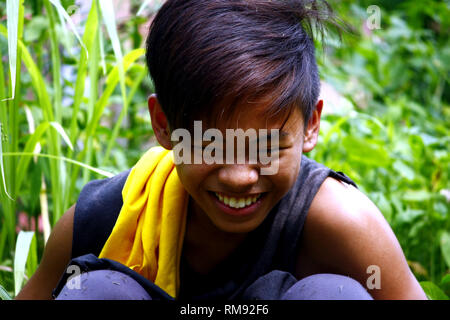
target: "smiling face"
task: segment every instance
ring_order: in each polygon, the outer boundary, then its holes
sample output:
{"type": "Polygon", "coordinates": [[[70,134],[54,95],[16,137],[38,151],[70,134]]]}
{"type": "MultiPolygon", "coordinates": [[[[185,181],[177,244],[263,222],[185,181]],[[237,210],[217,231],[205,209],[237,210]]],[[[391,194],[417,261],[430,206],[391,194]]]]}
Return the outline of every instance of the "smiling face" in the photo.
{"type": "MultiPolygon", "coordinates": [[[[191,198],[189,213],[214,228],[227,233],[246,233],[252,231],[260,225],[271,210],[289,190],[293,186],[300,169],[302,153],[311,149],[315,143],[315,130],[309,124],[306,134],[302,114],[299,108],[293,108],[288,116],[283,116],[268,118],[265,104],[260,105],[257,109],[253,103],[251,107],[242,104],[235,110],[241,110],[219,124],[216,128],[222,132],[224,139],[226,139],[226,129],[255,129],[257,133],[261,129],[279,129],[279,151],[277,159],[278,163],[278,171],[271,175],[261,175],[261,168],[269,165],[264,165],[259,162],[251,165],[248,161],[244,164],[204,164],[179,164],[176,168],[180,179],[191,198]]],[[[167,127],[158,128],[158,123],[165,123],[163,115],[158,115],[159,106],[156,99],[149,98],[149,107],[155,133],[160,143],[165,147],[171,148],[167,127]]],[[[210,128],[203,122],[203,130],[210,128]]],[[[320,120],[321,105],[318,114],[318,121],[320,120]]],[[[314,121],[317,117],[313,116],[311,122],[314,126],[314,121]]]]}

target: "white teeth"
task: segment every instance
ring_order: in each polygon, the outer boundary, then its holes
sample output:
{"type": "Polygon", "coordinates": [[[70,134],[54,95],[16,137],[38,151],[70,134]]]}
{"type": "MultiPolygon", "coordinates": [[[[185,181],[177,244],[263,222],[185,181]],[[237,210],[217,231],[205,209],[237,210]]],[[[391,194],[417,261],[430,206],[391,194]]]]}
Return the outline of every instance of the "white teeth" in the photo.
{"type": "Polygon", "coordinates": [[[233,208],[243,208],[250,205],[254,203],[258,200],[261,195],[261,194],[256,195],[243,198],[237,198],[224,196],[216,192],[215,193],[216,197],[223,203],[233,208]]]}

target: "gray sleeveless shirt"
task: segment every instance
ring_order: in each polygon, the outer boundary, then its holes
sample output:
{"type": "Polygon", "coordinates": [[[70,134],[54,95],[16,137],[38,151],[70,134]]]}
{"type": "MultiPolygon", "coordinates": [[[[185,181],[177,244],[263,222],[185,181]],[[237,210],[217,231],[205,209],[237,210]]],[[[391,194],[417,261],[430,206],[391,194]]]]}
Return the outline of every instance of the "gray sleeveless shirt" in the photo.
{"type": "MultiPolygon", "coordinates": [[[[214,299],[238,299],[248,286],[264,275],[274,270],[278,270],[293,274],[297,260],[296,256],[303,227],[309,208],[319,188],[328,176],[356,186],[353,181],[341,172],[336,172],[310,159],[303,155],[299,174],[294,185],[271,211],[260,226],[248,234],[245,240],[233,253],[206,275],[200,275],[191,270],[182,255],[181,264],[181,276],[180,299],[186,298],[195,300],[214,299]]],[[[123,203],[121,191],[130,171],[126,171],[112,178],[92,181],[85,186],[81,192],[75,208],[72,253],[72,258],[91,253],[97,257],[113,228],[123,203]]]]}

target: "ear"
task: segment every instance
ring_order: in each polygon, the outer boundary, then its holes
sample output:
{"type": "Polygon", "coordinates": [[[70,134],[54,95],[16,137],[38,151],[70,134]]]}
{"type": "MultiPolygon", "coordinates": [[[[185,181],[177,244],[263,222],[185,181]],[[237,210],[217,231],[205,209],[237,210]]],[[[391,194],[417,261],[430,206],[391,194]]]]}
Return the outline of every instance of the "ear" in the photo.
{"type": "Polygon", "coordinates": [[[152,94],[148,99],[148,107],[151,119],[153,130],[156,137],[161,146],[169,150],[172,150],[172,145],[170,137],[171,137],[167,119],[165,115],[157,98],[156,94],[152,94]]]}
{"type": "Polygon", "coordinates": [[[319,100],[314,111],[313,112],[310,119],[309,119],[307,128],[304,136],[303,147],[303,152],[306,153],[311,151],[317,144],[320,127],[320,122],[323,105],[323,100],[319,100]]]}

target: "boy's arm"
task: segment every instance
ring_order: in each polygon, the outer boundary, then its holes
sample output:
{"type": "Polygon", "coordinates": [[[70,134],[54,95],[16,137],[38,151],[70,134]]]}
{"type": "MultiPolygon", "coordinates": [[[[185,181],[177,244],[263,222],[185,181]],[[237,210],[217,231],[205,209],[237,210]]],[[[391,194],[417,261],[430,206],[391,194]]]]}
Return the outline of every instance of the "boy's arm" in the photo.
{"type": "Polygon", "coordinates": [[[71,258],[73,226],[73,221],[75,204],[60,218],[54,227],[46,245],[42,259],[39,266],[36,271],[24,287],[16,297],[16,299],[52,299],[52,291],[56,286],[60,278],[71,258]]]}
{"type": "Polygon", "coordinates": [[[314,273],[333,273],[345,275],[353,278],[360,282],[368,291],[374,299],[427,299],[425,294],[409,268],[402,250],[392,230],[377,207],[362,193],[354,187],[328,177],[319,190],[311,205],[304,227],[297,264],[297,277],[301,278],[314,273]],[[379,267],[380,273],[380,289],[369,289],[367,283],[376,285],[374,269],[367,270],[369,266],[379,267]]]}

